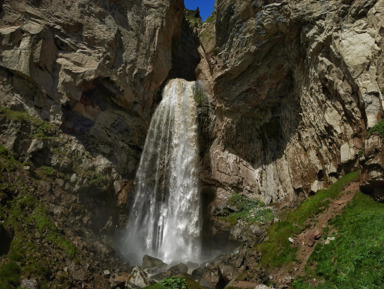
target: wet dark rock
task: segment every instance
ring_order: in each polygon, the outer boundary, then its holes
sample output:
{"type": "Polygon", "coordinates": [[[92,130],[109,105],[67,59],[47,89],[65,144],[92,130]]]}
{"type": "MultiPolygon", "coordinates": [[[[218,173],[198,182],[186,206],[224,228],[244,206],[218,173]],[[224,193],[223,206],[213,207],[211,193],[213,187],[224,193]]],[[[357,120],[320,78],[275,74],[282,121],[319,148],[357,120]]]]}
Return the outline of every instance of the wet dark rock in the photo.
{"type": "Polygon", "coordinates": [[[170,271],[171,275],[173,275],[184,274],[188,272],[188,266],[182,263],[181,263],[179,264],[178,264],[170,268],[168,271],[170,271]]]}
{"type": "Polygon", "coordinates": [[[161,260],[157,258],[149,256],[150,255],[144,255],[143,257],[142,266],[144,269],[153,268],[166,268],[167,266],[168,265],[161,260]]]}

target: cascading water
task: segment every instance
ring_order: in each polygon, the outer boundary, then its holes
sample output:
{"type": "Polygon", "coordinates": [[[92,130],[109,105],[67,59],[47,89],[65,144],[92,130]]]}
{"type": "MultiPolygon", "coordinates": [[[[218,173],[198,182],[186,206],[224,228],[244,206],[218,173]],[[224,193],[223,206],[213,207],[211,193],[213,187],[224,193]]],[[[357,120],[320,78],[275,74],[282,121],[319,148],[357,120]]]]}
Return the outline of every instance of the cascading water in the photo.
{"type": "Polygon", "coordinates": [[[174,79],[169,81],[163,92],[163,98],[155,112],[150,125],[135,181],[136,189],[134,202],[127,225],[127,233],[124,244],[129,260],[138,265],[145,254],[159,258],[168,264],[178,262],[199,261],[201,252],[201,219],[200,196],[198,186],[198,156],[196,110],[194,99],[195,82],[190,82],[180,79],[174,79]]]}

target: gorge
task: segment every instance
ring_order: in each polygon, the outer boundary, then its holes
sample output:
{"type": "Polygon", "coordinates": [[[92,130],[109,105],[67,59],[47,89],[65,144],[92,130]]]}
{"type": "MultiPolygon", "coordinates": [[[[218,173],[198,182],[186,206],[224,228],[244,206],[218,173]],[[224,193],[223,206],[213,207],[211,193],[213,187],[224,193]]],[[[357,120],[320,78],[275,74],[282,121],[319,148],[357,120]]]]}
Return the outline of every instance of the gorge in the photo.
{"type": "Polygon", "coordinates": [[[186,10],[182,0],[19,0],[0,0],[0,288],[133,288],[151,286],[169,287],[167,282],[189,282],[187,288],[361,288],[380,288],[384,287],[383,252],[384,147],[383,111],[384,75],[384,0],[311,1],[307,0],[216,0],[214,13],[202,23],[198,11],[186,10]],[[223,247],[228,238],[237,242],[235,248],[206,260],[202,256],[223,247]],[[158,276],[150,276],[153,268],[163,266],[155,257],[169,264],[158,276]],[[142,262],[143,254],[154,258],[151,262],[142,262]]]}

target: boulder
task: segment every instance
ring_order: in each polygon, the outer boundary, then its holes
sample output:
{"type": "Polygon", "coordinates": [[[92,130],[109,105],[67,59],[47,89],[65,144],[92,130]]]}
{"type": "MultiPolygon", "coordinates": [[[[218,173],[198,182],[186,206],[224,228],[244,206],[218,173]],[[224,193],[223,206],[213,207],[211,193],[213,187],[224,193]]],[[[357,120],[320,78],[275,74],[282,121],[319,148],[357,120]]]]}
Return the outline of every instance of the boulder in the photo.
{"type": "Polygon", "coordinates": [[[182,263],[180,263],[176,265],[171,267],[168,271],[172,272],[171,273],[171,275],[186,274],[188,271],[188,266],[182,263]]]}
{"type": "Polygon", "coordinates": [[[269,287],[263,284],[259,284],[261,285],[258,285],[254,288],[257,289],[271,289],[271,287],[269,287]]]}
{"type": "Polygon", "coordinates": [[[151,268],[166,268],[168,265],[161,260],[157,258],[149,256],[150,255],[144,255],[143,258],[142,264],[142,268],[146,269],[151,268]]]}
{"type": "Polygon", "coordinates": [[[141,288],[145,287],[150,285],[151,283],[146,272],[139,267],[134,267],[130,275],[129,284],[132,284],[141,288]]]}
{"type": "Polygon", "coordinates": [[[362,154],[363,144],[362,140],[359,138],[353,138],[347,142],[342,145],[340,149],[340,155],[341,163],[345,166],[350,166],[349,171],[351,167],[355,166],[360,154],[362,154]]]}
{"type": "Polygon", "coordinates": [[[134,267],[130,273],[124,272],[119,273],[116,275],[110,278],[110,284],[112,288],[119,288],[117,287],[130,289],[143,288],[149,286],[151,283],[146,272],[144,271],[139,267],[134,267]]]}

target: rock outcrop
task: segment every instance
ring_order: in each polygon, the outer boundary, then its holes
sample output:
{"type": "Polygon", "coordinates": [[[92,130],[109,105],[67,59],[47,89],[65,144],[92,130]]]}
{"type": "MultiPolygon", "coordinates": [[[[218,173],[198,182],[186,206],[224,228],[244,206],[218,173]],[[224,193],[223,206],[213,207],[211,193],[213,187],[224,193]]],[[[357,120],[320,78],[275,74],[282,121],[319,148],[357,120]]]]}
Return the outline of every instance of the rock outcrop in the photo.
{"type": "Polygon", "coordinates": [[[182,25],[185,21],[183,2],[163,0],[155,1],[48,1],[8,1],[1,1],[0,27],[0,104],[2,113],[6,116],[0,124],[0,142],[21,161],[30,162],[34,167],[48,166],[67,176],[70,191],[92,207],[95,214],[101,217],[96,229],[105,228],[106,232],[126,221],[126,211],[122,212],[119,220],[117,206],[123,207],[132,199],[133,180],[140,158],[151,116],[159,100],[159,94],[171,71],[177,71],[179,56],[176,52],[180,42],[182,25]],[[113,208],[113,213],[100,214],[106,207],[113,208]]]}
{"type": "Polygon", "coordinates": [[[365,148],[363,153],[361,153],[361,157],[360,161],[362,165],[362,168],[360,178],[360,187],[363,192],[372,195],[377,201],[384,202],[384,142],[382,137],[378,135],[370,135],[365,141],[364,148],[365,148]]]}
{"type": "Polygon", "coordinates": [[[213,142],[209,154],[211,174],[210,181],[216,184],[216,194],[230,196],[231,191],[239,192],[251,198],[255,198],[268,202],[294,202],[303,195],[326,186],[335,181],[340,174],[359,168],[359,158],[364,148],[364,138],[368,129],[372,128],[383,116],[383,97],[381,92],[384,82],[382,51],[384,47],[383,24],[384,2],[378,1],[222,1],[216,3],[215,32],[200,34],[202,46],[201,82],[212,83],[210,92],[216,109],[216,122],[213,142]]]}
{"type": "Polygon", "coordinates": [[[60,125],[64,133],[75,136],[92,154],[101,156],[107,161],[117,174],[129,178],[133,177],[138,163],[147,128],[160,90],[172,68],[172,45],[179,39],[184,7],[182,1],[71,1],[3,1],[0,23],[1,57],[0,63],[1,75],[1,105],[24,110],[60,125]]]}
{"type": "Polygon", "coordinates": [[[171,72],[178,77],[180,57],[177,46],[184,41],[199,41],[193,36],[183,35],[184,5],[182,0],[130,1],[111,0],[105,1],[74,0],[54,1],[48,0],[26,1],[3,0],[0,4],[0,155],[5,154],[9,158],[5,164],[1,158],[0,216],[1,260],[3,265],[8,262],[27,278],[13,281],[13,285],[27,286],[35,276],[39,286],[55,287],[56,285],[72,287],[107,288],[121,276],[123,284],[135,282],[134,287],[148,285],[140,270],[129,274],[128,266],[116,259],[112,237],[115,231],[126,222],[126,206],[132,197],[133,181],[152,114],[159,100],[161,90],[171,72]],[[41,232],[34,221],[39,210],[44,210],[44,226],[41,232]],[[14,223],[12,214],[21,201],[23,214],[14,223]],[[106,268],[112,271],[107,277],[101,274],[106,268]],[[21,237],[29,241],[20,244],[21,237]],[[14,250],[22,252],[15,257],[14,250]],[[22,202],[27,197],[28,205],[22,202]],[[17,256],[17,265],[12,263],[17,256]],[[17,186],[11,185],[17,179],[17,186]],[[39,271],[30,271],[36,267],[39,271]]]}

